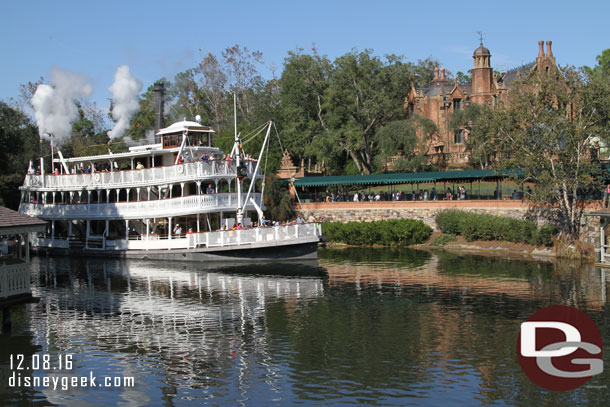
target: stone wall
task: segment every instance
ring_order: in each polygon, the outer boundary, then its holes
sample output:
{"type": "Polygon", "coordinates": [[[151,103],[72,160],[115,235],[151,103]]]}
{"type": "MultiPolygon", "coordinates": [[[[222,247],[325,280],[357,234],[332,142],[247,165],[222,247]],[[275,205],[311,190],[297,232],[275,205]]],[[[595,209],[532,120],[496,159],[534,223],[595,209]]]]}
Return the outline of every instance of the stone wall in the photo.
{"type": "MultiPolygon", "coordinates": [[[[300,207],[296,207],[297,211],[307,220],[310,216],[330,221],[348,222],[353,221],[368,222],[382,220],[407,218],[421,220],[437,232],[435,217],[437,212],[447,209],[458,209],[470,212],[522,219],[528,211],[527,204],[517,201],[468,201],[461,201],[377,202],[362,202],[358,203],[344,202],[318,203],[305,203],[300,207]]],[[[600,218],[596,216],[584,216],[582,225],[582,240],[599,248],[600,232],[600,218]]]]}

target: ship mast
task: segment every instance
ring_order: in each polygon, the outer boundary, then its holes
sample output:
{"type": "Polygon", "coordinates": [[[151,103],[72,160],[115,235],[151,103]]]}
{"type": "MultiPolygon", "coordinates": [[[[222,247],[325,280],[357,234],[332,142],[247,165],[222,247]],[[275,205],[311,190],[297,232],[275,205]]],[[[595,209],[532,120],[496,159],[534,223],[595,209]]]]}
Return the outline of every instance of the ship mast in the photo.
{"type": "Polygon", "coordinates": [[[235,162],[236,174],[237,198],[237,203],[236,222],[239,224],[243,223],[243,217],[244,215],[242,206],[241,187],[241,183],[239,171],[240,166],[241,162],[240,157],[240,146],[241,142],[237,130],[237,120],[236,99],[236,95],[234,92],[234,132],[235,136],[233,149],[235,153],[236,163],[235,162]]]}

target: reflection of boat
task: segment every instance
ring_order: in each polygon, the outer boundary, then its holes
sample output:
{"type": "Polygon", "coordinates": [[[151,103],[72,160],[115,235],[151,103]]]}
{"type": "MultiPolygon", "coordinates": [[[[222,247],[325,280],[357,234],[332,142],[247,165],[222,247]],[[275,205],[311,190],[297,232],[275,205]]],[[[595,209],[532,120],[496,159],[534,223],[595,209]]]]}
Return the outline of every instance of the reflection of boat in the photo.
{"type": "MultiPolygon", "coordinates": [[[[137,386],[118,389],[120,401],[129,400],[136,405],[156,404],[148,397],[158,397],[155,389],[163,389],[174,394],[183,388],[210,386],[210,380],[230,380],[235,359],[244,357],[241,350],[254,345],[269,360],[265,343],[256,339],[270,329],[267,322],[270,303],[275,305],[274,310],[294,314],[299,304],[322,297],[324,293],[324,279],[317,277],[294,275],[281,277],[266,275],[252,275],[247,265],[233,266],[231,274],[202,268],[203,264],[112,259],[92,260],[82,258],[54,257],[50,258],[38,257],[33,262],[34,294],[42,298],[34,313],[32,326],[44,353],[53,353],[58,348],[75,355],[76,363],[87,372],[97,370],[97,377],[112,371],[117,375],[136,377],[137,386]],[[144,378],[142,372],[152,365],[153,369],[144,378]]],[[[96,389],[74,388],[69,394],[50,388],[45,390],[45,397],[65,406],[70,399],[91,400],[96,389]]],[[[273,368],[269,367],[268,379],[273,381],[273,368]]],[[[73,374],[82,374],[77,367],[73,374]]]]}
{"type": "MultiPolygon", "coordinates": [[[[36,172],[31,164],[23,186],[20,212],[49,221],[47,233],[34,237],[31,244],[36,248],[47,248],[57,253],[169,260],[204,261],[261,261],[273,259],[304,259],[317,257],[317,243],[322,230],[319,224],[311,223],[259,227],[263,221],[263,175],[260,170],[260,161],[244,154],[240,137],[236,135],[233,150],[227,155],[211,145],[212,129],[197,122],[183,121],[160,130],[156,135],[156,144],[133,147],[124,153],[65,158],[58,151],[59,157],[52,160],[52,174],[44,174],[44,161],[41,157],[42,173],[36,172]]],[[[263,154],[273,124],[269,121],[259,158],[263,154]]],[[[255,136],[264,132],[264,126],[255,136]]]]}

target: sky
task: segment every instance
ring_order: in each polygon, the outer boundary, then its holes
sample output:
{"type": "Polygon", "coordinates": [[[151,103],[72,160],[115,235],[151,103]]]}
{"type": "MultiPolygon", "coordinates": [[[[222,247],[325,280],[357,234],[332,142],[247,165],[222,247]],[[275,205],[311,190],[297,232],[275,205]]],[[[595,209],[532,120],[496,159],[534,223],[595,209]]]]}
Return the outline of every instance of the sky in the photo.
{"type": "Polygon", "coordinates": [[[356,49],[372,49],[375,55],[398,54],[413,62],[430,57],[440,61],[442,66],[454,73],[472,68],[472,53],[479,45],[478,31],[482,31],[484,45],[492,52],[491,63],[496,70],[503,71],[533,61],[538,53],[538,40],[552,40],[553,53],[559,65],[594,66],[596,56],[610,46],[610,1],[442,1],[337,1],[331,0],[285,1],[135,1],[61,1],[5,0],[0,17],[0,53],[2,57],[0,81],[0,100],[7,102],[19,95],[19,85],[42,78],[48,79],[52,70],[57,68],[82,74],[94,89],[89,99],[105,109],[109,106],[110,90],[118,66],[128,65],[133,76],[142,82],[143,90],[162,77],[172,80],[175,74],[195,66],[209,52],[218,55],[226,48],[236,44],[262,52],[265,65],[261,70],[268,79],[274,67],[276,75],[280,76],[284,59],[290,50],[315,48],[332,59],[356,49]]]}

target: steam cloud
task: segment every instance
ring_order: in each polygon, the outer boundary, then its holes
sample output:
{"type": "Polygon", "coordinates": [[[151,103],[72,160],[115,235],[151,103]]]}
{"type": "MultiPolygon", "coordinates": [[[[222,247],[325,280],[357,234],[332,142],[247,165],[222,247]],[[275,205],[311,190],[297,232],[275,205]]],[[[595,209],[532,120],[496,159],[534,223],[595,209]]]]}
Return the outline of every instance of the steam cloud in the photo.
{"type": "Polygon", "coordinates": [[[108,88],[112,94],[114,105],[112,111],[112,116],[116,122],[113,128],[107,135],[112,139],[121,137],[129,126],[131,117],[139,110],[139,94],[142,87],[142,83],[131,75],[130,68],[126,65],[122,65],[116,70],[114,83],[108,88]]]}
{"type": "Polygon", "coordinates": [[[51,81],[51,85],[43,84],[38,86],[34,95],[31,100],[40,136],[47,137],[52,134],[59,143],[69,138],[72,130],[72,124],[78,117],[78,108],[74,101],[82,97],[89,97],[93,90],[91,85],[87,81],[84,75],[57,68],[53,68],[50,73],[51,81]]]}
{"type": "Polygon", "coordinates": [[[134,140],[129,136],[124,137],[123,140],[128,147],[135,146],[137,146],[149,144],[154,144],[154,130],[148,130],[145,134],[145,138],[138,140],[134,140]]]}

